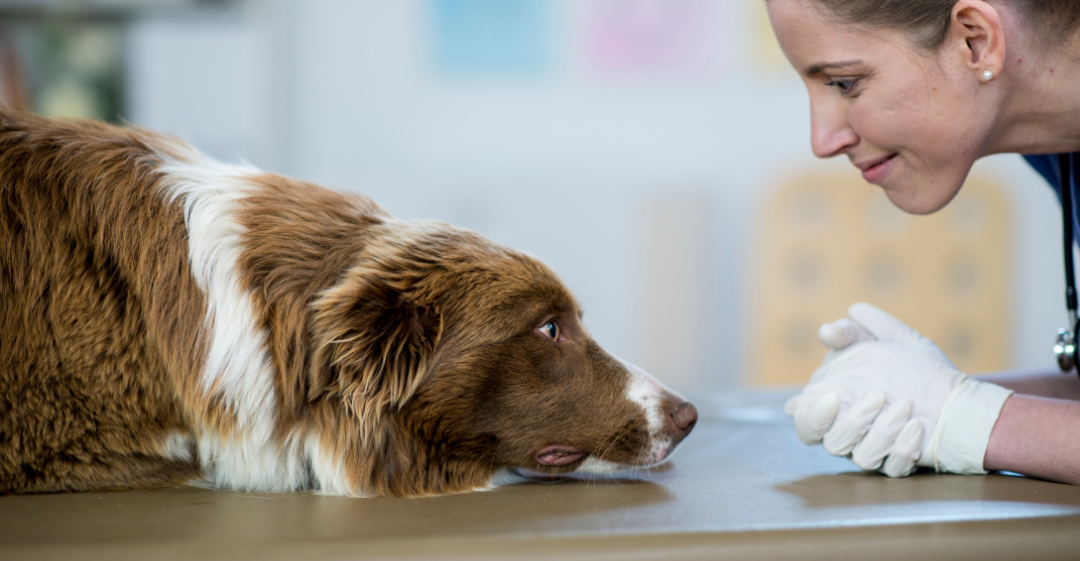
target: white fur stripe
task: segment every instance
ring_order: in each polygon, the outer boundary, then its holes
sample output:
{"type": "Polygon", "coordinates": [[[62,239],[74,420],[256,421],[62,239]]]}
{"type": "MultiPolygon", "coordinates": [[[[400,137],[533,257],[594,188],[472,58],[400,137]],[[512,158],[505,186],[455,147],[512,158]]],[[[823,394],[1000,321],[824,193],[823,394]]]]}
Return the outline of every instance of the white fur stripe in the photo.
{"type": "Polygon", "coordinates": [[[661,401],[666,388],[657,380],[642,369],[628,362],[617,359],[626,367],[630,374],[627,384],[626,395],[628,399],[642,407],[651,434],[657,434],[662,430],[665,421],[664,414],[660,409],[661,401]]]}
{"type": "Polygon", "coordinates": [[[206,331],[210,336],[201,384],[208,393],[216,386],[221,397],[250,437],[264,443],[271,435],[274,427],[276,403],[271,362],[266,351],[266,335],[256,323],[250,297],[242,287],[238,262],[242,252],[240,237],[243,228],[234,220],[240,201],[251,187],[242,177],[259,173],[254,168],[227,165],[205,158],[195,163],[169,162],[160,169],[172,179],[167,186],[169,198],[182,200],[189,239],[189,258],[195,279],[206,295],[207,303],[206,331]]]}
{"type": "Polygon", "coordinates": [[[627,384],[626,393],[627,399],[641,407],[648,425],[650,448],[644,453],[648,456],[642,459],[647,461],[656,462],[664,460],[670,451],[672,444],[671,439],[664,436],[664,427],[666,423],[667,412],[661,409],[665,394],[676,395],[644,370],[628,362],[617,359],[626,367],[630,374],[627,384]]]}
{"type": "Polygon", "coordinates": [[[188,161],[166,160],[159,170],[169,177],[165,184],[167,200],[182,202],[188,234],[189,259],[194,277],[206,296],[207,306],[205,331],[209,341],[200,383],[207,396],[219,396],[227,409],[235,416],[240,429],[234,434],[221,434],[211,427],[197,427],[198,455],[210,486],[278,492],[300,489],[310,486],[305,436],[274,438],[278,397],[274,385],[274,370],[267,348],[267,335],[256,321],[250,293],[244,290],[238,263],[243,250],[241,243],[242,228],[235,219],[241,201],[254,187],[245,178],[261,172],[248,166],[225,165],[191,151],[185,155],[188,161]]]}

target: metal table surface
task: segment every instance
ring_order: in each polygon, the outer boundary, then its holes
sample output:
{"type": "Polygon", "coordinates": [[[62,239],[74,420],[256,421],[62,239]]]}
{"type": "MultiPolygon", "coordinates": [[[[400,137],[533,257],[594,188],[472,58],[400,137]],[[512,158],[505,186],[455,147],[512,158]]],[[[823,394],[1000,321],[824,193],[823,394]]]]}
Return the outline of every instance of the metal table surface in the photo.
{"type": "Polygon", "coordinates": [[[640,559],[663,558],[827,559],[861,556],[876,559],[944,558],[955,559],[1080,559],[1080,488],[1009,475],[969,476],[922,474],[896,480],[860,472],[851,463],[799,442],[780,408],[781,394],[739,392],[710,399],[695,399],[703,415],[697,427],[669,465],[622,480],[540,481],[484,492],[420,499],[350,499],[307,494],[263,495],[211,491],[187,487],[160,491],[0,497],[0,559],[342,559],[481,558],[640,559]]]}

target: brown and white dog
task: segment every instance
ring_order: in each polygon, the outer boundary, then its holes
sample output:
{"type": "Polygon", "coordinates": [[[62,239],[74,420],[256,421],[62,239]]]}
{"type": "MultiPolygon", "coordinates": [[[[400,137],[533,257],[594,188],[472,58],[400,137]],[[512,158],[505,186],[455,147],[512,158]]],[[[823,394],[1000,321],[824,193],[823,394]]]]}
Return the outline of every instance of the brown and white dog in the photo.
{"type": "Polygon", "coordinates": [[[536,259],[443,223],[396,220],[369,199],[210,159],[171,137],[90,122],[58,121],[0,112],[0,494],[150,488],[199,481],[220,488],[273,492],[304,490],[355,496],[415,496],[480,489],[523,479],[521,472],[610,474],[663,462],[696,423],[695,409],[644,372],[607,354],[584,330],[576,302],[553,273],[536,259]]]}

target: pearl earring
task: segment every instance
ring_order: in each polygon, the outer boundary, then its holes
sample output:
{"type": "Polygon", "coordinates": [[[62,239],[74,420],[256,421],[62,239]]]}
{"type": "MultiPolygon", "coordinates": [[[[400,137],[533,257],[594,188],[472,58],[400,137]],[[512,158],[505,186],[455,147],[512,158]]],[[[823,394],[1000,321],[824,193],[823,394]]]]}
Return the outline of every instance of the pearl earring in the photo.
{"type": "Polygon", "coordinates": [[[994,72],[988,69],[983,72],[982,76],[984,80],[988,82],[994,79],[994,72]]]}

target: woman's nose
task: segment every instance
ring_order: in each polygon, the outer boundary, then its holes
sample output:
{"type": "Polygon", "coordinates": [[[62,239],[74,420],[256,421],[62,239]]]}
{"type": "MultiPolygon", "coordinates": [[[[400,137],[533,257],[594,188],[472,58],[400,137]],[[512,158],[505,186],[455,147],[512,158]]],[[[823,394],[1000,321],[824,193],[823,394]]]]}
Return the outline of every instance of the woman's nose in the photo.
{"type": "Polygon", "coordinates": [[[856,145],[859,141],[859,137],[851,127],[845,110],[837,104],[826,103],[812,104],[811,111],[811,121],[812,149],[815,155],[820,158],[830,158],[844,153],[847,148],[856,145]]]}

